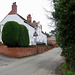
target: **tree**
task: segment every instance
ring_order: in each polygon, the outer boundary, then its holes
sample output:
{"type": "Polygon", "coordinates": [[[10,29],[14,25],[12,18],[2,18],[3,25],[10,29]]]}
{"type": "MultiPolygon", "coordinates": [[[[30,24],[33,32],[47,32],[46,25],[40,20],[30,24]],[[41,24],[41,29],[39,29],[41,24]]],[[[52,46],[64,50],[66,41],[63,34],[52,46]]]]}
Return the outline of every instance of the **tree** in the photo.
{"type": "Polygon", "coordinates": [[[45,32],[44,34],[48,37],[52,37],[51,36],[50,34],[45,32]]]}
{"type": "Polygon", "coordinates": [[[56,31],[57,29],[56,34],[57,36],[56,37],[57,43],[62,47],[63,51],[62,52],[65,57],[65,59],[67,63],[68,64],[70,64],[68,66],[74,70],[75,68],[75,0],[54,0],[55,5],[54,3],[55,7],[55,12],[53,12],[53,18],[54,16],[56,23],[57,21],[56,26],[56,31]]]}
{"type": "Polygon", "coordinates": [[[56,36],[56,28],[55,30],[51,30],[51,32],[49,32],[51,36],[56,36]]]}

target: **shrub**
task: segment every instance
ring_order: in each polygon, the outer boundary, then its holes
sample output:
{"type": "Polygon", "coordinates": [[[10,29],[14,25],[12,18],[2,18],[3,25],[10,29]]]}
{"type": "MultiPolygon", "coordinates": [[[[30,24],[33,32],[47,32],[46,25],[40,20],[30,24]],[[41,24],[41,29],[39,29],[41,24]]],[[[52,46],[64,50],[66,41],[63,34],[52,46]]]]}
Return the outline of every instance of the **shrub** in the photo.
{"type": "Polygon", "coordinates": [[[67,75],[74,75],[74,72],[67,72],[67,75]]]}
{"type": "Polygon", "coordinates": [[[2,33],[2,39],[3,43],[9,47],[25,47],[29,45],[29,38],[28,29],[23,25],[17,24],[19,23],[12,21],[8,21],[10,22],[6,22],[3,28],[2,33]]]}
{"type": "Polygon", "coordinates": [[[19,33],[19,24],[17,22],[11,21],[9,21],[5,23],[2,31],[2,40],[4,44],[10,47],[14,47],[18,45],[18,41],[19,33]]]}
{"type": "Polygon", "coordinates": [[[66,75],[67,69],[67,64],[65,62],[61,67],[61,72],[64,74],[62,75],[66,75]]]}
{"type": "Polygon", "coordinates": [[[62,75],[75,75],[75,72],[70,71],[66,62],[61,66],[61,69],[62,75]]]}
{"type": "Polygon", "coordinates": [[[64,68],[67,67],[67,64],[65,63],[60,67],[64,68]]]}
{"type": "Polygon", "coordinates": [[[18,43],[19,47],[25,47],[29,45],[29,37],[28,30],[24,25],[20,25],[19,32],[19,36],[18,43]]]}

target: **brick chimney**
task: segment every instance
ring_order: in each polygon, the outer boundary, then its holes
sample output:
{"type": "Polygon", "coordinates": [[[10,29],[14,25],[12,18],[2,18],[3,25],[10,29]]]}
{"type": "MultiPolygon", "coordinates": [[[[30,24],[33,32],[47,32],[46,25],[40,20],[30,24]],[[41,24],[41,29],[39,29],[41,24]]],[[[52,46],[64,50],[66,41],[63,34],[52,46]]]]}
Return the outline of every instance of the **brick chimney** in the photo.
{"type": "Polygon", "coordinates": [[[33,24],[35,27],[38,27],[38,24],[34,19],[33,24]]]}
{"type": "Polygon", "coordinates": [[[28,20],[31,24],[32,18],[30,13],[27,17],[27,22],[28,20]]]}
{"type": "Polygon", "coordinates": [[[35,27],[36,25],[36,21],[34,19],[33,24],[35,27]]]}
{"type": "Polygon", "coordinates": [[[15,1],[12,6],[12,10],[11,11],[8,15],[15,14],[17,14],[17,6],[15,1]]]}

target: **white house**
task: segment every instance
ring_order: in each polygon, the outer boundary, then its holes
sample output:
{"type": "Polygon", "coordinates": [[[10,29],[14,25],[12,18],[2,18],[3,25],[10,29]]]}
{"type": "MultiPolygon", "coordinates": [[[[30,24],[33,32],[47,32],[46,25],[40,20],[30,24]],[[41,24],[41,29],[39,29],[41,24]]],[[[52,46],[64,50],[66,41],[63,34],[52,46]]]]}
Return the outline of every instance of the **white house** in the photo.
{"type": "Polygon", "coordinates": [[[16,2],[15,3],[13,3],[13,5],[12,5],[12,9],[9,14],[0,22],[0,42],[2,42],[2,40],[1,40],[1,32],[2,32],[2,29],[4,25],[7,21],[15,21],[18,22],[19,24],[22,24],[26,26],[29,32],[30,45],[35,45],[36,44],[36,41],[38,42],[42,42],[47,44],[47,36],[42,32],[42,25],[41,26],[39,22],[37,24],[36,21],[33,21],[33,23],[32,23],[32,18],[30,14],[27,16],[27,20],[23,18],[22,16],[21,16],[17,13],[17,5],[16,5],[16,2]],[[36,37],[34,35],[35,34],[35,30],[36,30],[36,33],[39,35],[37,36],[37,40],[35,41],[35,39],[36,37]],[[35,28],[37,28],[35,29],[35,28]]]}

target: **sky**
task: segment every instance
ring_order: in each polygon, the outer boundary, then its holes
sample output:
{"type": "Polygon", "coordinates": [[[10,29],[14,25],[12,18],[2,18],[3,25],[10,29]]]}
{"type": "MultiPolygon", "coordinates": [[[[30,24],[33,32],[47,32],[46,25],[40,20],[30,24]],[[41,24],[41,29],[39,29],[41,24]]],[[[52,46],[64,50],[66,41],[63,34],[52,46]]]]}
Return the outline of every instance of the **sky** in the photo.
{"type": "Polygon", "coordinates": [[[45,9],[49,11],[53,11],[54,9],[52,4],[54,3],[50,2],[53,0],[48,1],[50,0],[1,0],[0,3],[0,23],[4,18],[11,10],[11,9],[13,2],[16,2],[17,6],[17,13],[26,19],[27,15],[30,14],[31,14],[32,18],[32,22],[34,19],[37,23],[39,20],[42,26],[42,29],[43,31],[48,33],[49,32],[54,29],[55,28],[53,28],[47,25],[53,21],[51,21],[49,20],[46,15],[52,16],[51,15],[51,14],[46,12],[45,9]]]}

